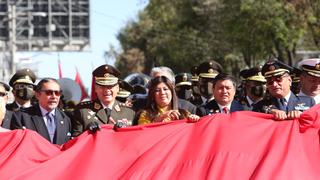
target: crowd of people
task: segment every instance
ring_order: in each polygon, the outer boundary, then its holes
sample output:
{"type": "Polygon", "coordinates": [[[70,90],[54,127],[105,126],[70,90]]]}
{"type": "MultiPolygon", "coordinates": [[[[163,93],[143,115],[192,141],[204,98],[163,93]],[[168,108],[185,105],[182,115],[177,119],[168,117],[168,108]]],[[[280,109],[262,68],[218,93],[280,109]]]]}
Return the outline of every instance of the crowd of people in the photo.
{"type": "Polygon", "coordinates": [[[320,58],[300,60],[297,69],[275,59],[269,60],[261,67],[255,67],[242,70],[239,74],[241,78],[241,83],[237,85],[237,79],[231,75],[224,73],[221,65],[215,61],[207,61],[191,68],[190,72],[180,73],[175,75],[169,67],[154,67],[151,71],[150,76],[144,75],[131,76],[126,79],[120,79],[121,72],[111,65],[101,65],[92,72],[96,97],[90,101],[79,102],[72,110],[67,112],[61,104],[68,104],[61,98],[63,94],[59,82],[53,78],[43,78],[35,85],[36,75],[29,69],[22,69],[17,71],[10,80],[9,85],[0,81],[0,132],[18,129],[29,129],[35,131],[52,143],[60,145],[88,130],[93,133],[99,130],[102,124],[112,124],[116,128],[153,123],[167,122],[184,119],[193,123],[199,121],[201,117],[217,113],[223,113],[227,114],[237,111],[252,111],[272,114],[275,120],[288,120],[299,118],[302,112],[319,103],[320,99],[320,58]],[[7,104],[8,98],[11,85],[14,102],[7,104]]]}

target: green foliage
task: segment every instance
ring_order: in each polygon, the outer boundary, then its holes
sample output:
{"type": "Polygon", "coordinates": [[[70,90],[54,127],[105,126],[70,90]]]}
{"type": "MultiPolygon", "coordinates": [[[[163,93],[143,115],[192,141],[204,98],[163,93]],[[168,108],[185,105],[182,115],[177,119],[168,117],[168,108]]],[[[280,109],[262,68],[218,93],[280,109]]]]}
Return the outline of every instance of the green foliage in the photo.
{"type": "Polygon", "coordinates": [[[281,60],[293,65],[297,57],[295,53],[298,48],[303,49],[307,43],[309,48],[318,49],[320,42],[320,5],[319,1],[301,0],[283,1],[279,0],[192,0],[188,1],[184,0],[167,1],[161,0],[150,0],[148,5],[144,10],[140,12],[138,21],[130,21],[119,33],[117,37],[120,42],[123,51],[117,57],[117,64],[122,71],[133,72],[141,72],[148,73],[153,66],[161,65],[171,67],[176,73],[183,72],[189,72],[191,67],[198,64],[203,61],[213,59],[221,63],[226,72],[233,73],[235,76],[243,67],[261,64],[271,56],[277,57],[281,60]]]}

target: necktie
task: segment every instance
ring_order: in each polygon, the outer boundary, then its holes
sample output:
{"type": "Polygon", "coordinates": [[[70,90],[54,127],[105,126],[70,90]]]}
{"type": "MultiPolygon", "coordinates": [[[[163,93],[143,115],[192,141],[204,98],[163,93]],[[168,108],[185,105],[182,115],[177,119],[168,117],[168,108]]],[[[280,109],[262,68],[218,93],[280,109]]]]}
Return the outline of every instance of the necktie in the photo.
{"type": "Polygon", "coordinates": [[[53,142],[55,132],[56,128],[56,126],[54,118],[52,114],[51,113],[47,113],[46,115],[47,121],[47,127],[49,134],[51,142],[53,142]]]}
{"type": "Polygon", "coordinates": [[[279,98],[279,109],[285,111],[287,111],[286,99],[285,98],[281,98],[280,100],[279,98]]]}
{"type": "Polygon", "coordinates": [[[107,108],[105,108],[105,110],[107,117],[108,122],[109,120],[109,118],[111,114],[111,109],[107,108]]]}
{"type": "Polygon", "coordinates": [[[229,110],[228,107],[223,107],[223,113],[228,114],[229,114],[229,110]]]}

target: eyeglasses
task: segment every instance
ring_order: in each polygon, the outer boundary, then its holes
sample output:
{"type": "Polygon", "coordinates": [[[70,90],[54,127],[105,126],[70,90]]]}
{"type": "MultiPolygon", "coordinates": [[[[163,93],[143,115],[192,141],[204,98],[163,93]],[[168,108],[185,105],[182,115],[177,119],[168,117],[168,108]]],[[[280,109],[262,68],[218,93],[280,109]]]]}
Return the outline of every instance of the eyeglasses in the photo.
{"type": "Polygon", "coordinates": [[[268,85],[272,85],[274,82],[281,83],[284,79],[285,78],[289,76],[290,75],[285,74],[283,75],[275,76],[267,78],[266,77],[267,83],[268,85]]]}
{"type": "Polygon", "coordinates": [[[61,96],[62,91],[60,90],[41,90],[39,91],[43,92],[48,96],[53,95],[57,96],[61,96]]]}
{"type": "Polygon", "coordinates": [[[0,97],[3,97],[7,95],[7,93],[5,92],[0,92],[0,97]]]}

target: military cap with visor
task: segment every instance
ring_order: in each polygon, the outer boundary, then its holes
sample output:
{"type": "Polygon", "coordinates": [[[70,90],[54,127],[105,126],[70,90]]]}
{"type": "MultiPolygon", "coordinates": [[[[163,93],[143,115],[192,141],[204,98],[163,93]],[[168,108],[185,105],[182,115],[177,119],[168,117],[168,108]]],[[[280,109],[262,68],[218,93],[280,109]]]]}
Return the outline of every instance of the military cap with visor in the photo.
{"type": "Polygon", "coordinates": [[[27,68],[25,69],[21,69],[16,72],[10,80],[9,83],[9,84],[12,88],[15,84],[20,83],[29,84],[34,85],[34,83],[36,80],[36,76],[32,70],[27,68]]]}
{"type": "Polygon", "coordinates": [[[266,81],[265,77],[262,75],[261,71],[261,67],[257,66],[259,67],[255,67],[243,70],[240,72],[240,76],[244,79],[242,80],[249,81],[254,81],[261,82],[265,83],[266,81]]]}
{"type": "Polygon", "coordinates": [[[218,74],[222,72],[222,67],[218,62],[214,61],[207,61],[209,62],[204,62],[199,65],[198,67],[199,77],[205,78],[209,78],[214,79],[218,74]]]}
{"type": "Polygon", "coordinates": [[[191,79],[192,75],[188,73],[180,73],[176,75],[175,78],[175,85],[176,87],[186,85],[184,86],[189,86],[193,85],[191,83],[191,79]]]}
{"type": "Polygon", "coordinates": [[[96,84],[103,86],[110,86],[118,84],[119,77],[121,72],[114,67],[106,64],[107,65],[102,65],[95,69],[92,73],[93,77],[94,77],[95,83],[96,84]]]}
{"type": "Polygon", "coordinates": [[[119,90],[117,94],[117,97],[126,98],[130,96],[133,91],[133,86],[132,86],[127,82],[123,80],[119,80],[119,90]]]}
{"type": "Polygon", "coordinates": [[[320,58],[314,58],[310,59],[305,59],[300,62],[299,61],[298,67],[303,71],[312,76],[319,77],[320,77],[320,58]]]}
{"type": "Polygon", "coordinates": [[[199,81],[199,79],[198,66],[194,66],[191,68],[191,72],[192,78],[191,76],[191,81],[199,81]]]}
{"type": "Polygon", "coordinates": [[[262,68],[262,75],[266,78],[274,76],[280,76],[286,73],[290,74],[293,69],[292,67],[278,60],[268,60],[270,61],[266,62],[262,68]]]}

